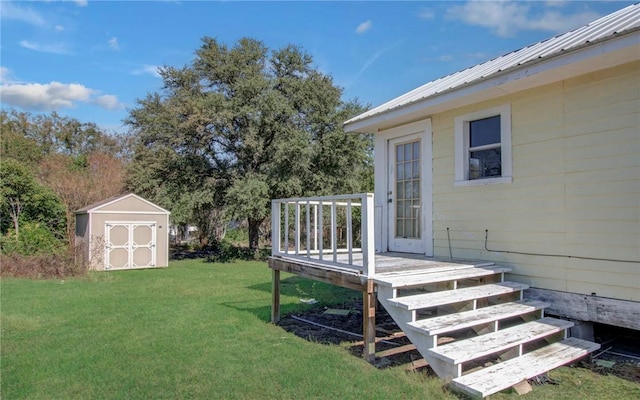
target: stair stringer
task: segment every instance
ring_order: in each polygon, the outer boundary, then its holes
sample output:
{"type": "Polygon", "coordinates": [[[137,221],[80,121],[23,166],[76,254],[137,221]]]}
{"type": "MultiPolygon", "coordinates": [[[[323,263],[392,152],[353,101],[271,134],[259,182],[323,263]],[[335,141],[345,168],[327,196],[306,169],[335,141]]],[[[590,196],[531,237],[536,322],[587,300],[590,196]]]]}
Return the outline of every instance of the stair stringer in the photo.
{"type": "Polygon", "coordinates": [[[378,293],[378,299],[381,304],[403,332],[438,376],[444,380],[448,381],[461,375],[457,368],[451,366],[438,358],[429,356],[427,350],[431,349],[437,346],[437,339],[433,337],[407,327],[407,324],[415,321],[416,311],[403,309],[389,303],[387,299],[392,299],[396,297],[395,289],[389,286],[377,285],[378,293]]]}

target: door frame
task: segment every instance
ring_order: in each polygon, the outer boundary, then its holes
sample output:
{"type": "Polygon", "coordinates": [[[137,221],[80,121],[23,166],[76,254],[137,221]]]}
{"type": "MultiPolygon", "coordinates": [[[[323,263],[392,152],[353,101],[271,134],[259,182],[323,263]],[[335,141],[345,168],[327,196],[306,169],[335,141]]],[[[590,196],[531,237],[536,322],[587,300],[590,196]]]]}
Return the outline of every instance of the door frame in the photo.
{"type": "Polygon", "coordinates": [[[156,266],[157,236],[157,222],[153,221],[105,221],[104,226],[104,247],[104,270],[121,270],[141,268],[152,268],[156,266]],[[126,245],[116,247],[126,249],[127,253],[127,266],[110,268],[109,266],[110,260],[110,250],[109,246],[110,240],[110,226],[126,226],[127,230],[128,238],[126,245]],[[151,259],[149,265],[138,266],[134,266],[134,253],[137,247],[149,247],[151,254],[151,259]],[[151,230],[151,244],[138,244],[134,242],[134,231],[137,226],[148,226],[151,230]]]}
{"type": "Polygon", "coordinates": [[[394,236],[390,222],[390,207],[395,207],[395,203],[389,203],[390,169],[390,164],[396,158],[389,150],[392,141],[399,139],[408,141],[417,139],[421,139],[421,170],[422,174],[421,185],[422,210],[421,229],[423,233],[422,244],[418,254],[423,254],[427,256],[433,256],[433,207],[432,200],[433,194],[432,181],[433,175],[432,168],[433,150],[431,118],[377,132],[375,136],[375,155],[382,155],[376,157],[374,163],[376,185],[375,190],[376,207],[382,211],[378,222],[380,227],[380,247],[382,252],[390,252],[390,243],[394,236]]]}

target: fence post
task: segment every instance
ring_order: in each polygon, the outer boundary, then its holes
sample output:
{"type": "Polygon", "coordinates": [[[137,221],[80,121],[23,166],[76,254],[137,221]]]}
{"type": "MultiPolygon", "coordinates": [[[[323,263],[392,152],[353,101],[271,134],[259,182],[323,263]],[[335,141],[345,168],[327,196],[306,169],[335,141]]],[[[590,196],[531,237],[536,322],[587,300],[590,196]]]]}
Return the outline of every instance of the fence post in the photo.
{"type": "Polygon", "coordinates": [[[374,195],[371,193],[362,194],[362,240],[363,262],[363,272],[365,276],[371,276],[375,275],[375,243],[374,220],[374,195]]]}
{"type": "Polygon", "coordinates": [[[276,254],[280,253],[280,232],[281,212],[280,205],[276,200],[272,200],[272,231],[271,235],[272,243],[272,256],[276,254]]]}

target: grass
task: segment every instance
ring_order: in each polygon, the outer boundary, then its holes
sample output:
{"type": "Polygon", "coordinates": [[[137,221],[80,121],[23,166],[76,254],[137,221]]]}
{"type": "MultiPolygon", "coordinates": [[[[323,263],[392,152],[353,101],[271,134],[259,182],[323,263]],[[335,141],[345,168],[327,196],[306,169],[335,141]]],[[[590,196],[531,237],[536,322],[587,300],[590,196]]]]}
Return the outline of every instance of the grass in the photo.
{"type": "MultiPolygon", "coordinates": [[[[407,373],[402,368],[376,369],[341,346],[330,346],[306,341],[269,323],[271,294],[271,273],[264,262],[214,264],[196,260],[173,262],[168,269],[94,273],[85,278],[66,280],[45,280],[3,279],[0,288],[1,320],[0,397],[4,399],[134,399],[138,398],[225,399],[307,399],[311,398],[368,399],[410,398],[455,399],[455,395],[444,388],[441,381],[422,373],[407,373]]],[[[552,374],[562,385],[537,387],[526,399],[561,399],[640,398],[640,386],[611,376],[600,376],[579,368],[561,368],[552,374]]],[[[285,274],[281,287],[283,313],[304,309],[299,298],[315,298],[326,305],[361,296],[355,292],[285,274]]],[[[516,394],[498,394],[496,398],[517,398],[516,394]]]]}

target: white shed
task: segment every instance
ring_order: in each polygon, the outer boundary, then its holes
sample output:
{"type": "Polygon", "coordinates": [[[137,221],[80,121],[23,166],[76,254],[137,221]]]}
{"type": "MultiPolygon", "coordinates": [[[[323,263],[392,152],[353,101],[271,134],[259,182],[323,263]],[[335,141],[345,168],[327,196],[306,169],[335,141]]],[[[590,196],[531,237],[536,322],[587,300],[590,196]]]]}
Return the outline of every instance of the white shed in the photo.
{"type": "Polygon", "coordinates": [[[170,212],[139,196],[129,193],[106,199],[88,206],[76,211],[76,245],[83,247],[82,251],[92,270],[115,270],[162,267],[168,266],[169,252],[169,218],[170,212]]]}

